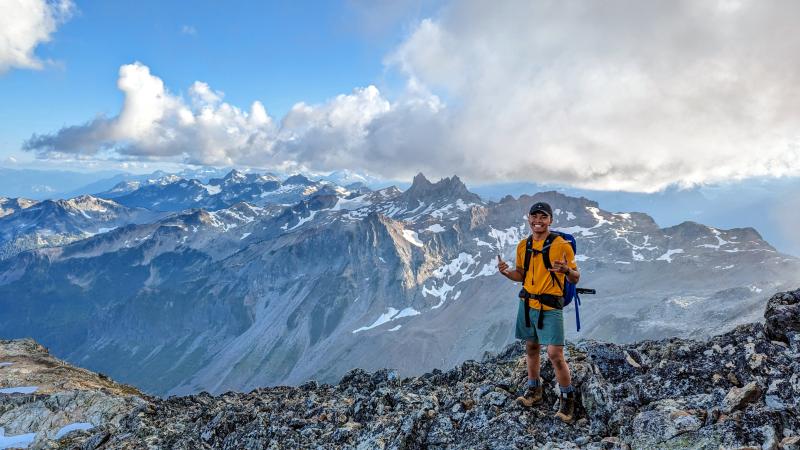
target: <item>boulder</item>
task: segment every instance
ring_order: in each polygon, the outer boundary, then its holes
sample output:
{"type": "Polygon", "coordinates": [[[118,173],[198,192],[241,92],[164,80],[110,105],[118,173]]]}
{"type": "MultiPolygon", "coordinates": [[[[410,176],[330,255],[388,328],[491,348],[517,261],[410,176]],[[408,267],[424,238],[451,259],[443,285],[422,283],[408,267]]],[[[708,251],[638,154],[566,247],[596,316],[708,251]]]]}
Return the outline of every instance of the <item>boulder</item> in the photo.
{"type": "Polygon", "coordinates": [[[794,291],[778,293],[772,296],[769,300],[767,304],[764,316],[766,320],[765,329],[767,334],[770,339],[790,343],[790,336],[800,333],[800,288],[794,291]]]}

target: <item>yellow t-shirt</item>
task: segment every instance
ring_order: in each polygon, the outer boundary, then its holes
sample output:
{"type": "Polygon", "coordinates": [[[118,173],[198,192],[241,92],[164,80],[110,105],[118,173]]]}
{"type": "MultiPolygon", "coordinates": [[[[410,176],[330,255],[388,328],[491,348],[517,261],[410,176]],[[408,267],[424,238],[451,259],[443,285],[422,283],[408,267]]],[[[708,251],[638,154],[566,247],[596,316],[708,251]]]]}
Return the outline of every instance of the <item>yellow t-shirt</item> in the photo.
{"type": "MultiPolygon", "coordinates": [[[[531,254],[530,265],[522,286],[530,293],[539,295],[544,294],[560,296],[564,293],[553,280],[543,261],[544,254],[531,254]]],[[[570,268],[577,269],[574,252],[569,242],[559,236],[555,238],[550,247],[549,255],[552,267],[554,261],[566,259],[570,268]]],[[[519,242],[516,252],[516,266],[521,274],[524,269],[527,238],[519,242]]],[[[532,249],[541,250],[545,240],[533,240],[532,249]]],[[[540,309],[540,301],[530,298],[529,302],[530,308],[540,309]]],[[[555,274],[562,287],[564,286],[565,274],[557,272],[555,274]]],[[[553,308],[541,304],[542,310],[552,310],[553,308]]]]}

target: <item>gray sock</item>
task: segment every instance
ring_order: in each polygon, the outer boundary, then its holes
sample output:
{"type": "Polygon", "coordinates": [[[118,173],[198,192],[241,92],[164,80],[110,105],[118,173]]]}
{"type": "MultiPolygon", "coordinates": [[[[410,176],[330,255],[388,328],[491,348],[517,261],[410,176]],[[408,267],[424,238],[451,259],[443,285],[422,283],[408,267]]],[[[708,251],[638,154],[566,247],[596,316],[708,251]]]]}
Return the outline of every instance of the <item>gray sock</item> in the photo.
{"type": "Polygon", "coordinates": [[[539,379],[534,380],[530,379],[528,379],[526,384],[526,388],[535,388],[539,387],[539,379]]]}
{"type": "Polygon", "coordinates": [[[570,383],[570,385],[565,387],[559,385],[560,390],[562,394],[567,394],[572,393],[576,390],[575,389],[570,383]]]}

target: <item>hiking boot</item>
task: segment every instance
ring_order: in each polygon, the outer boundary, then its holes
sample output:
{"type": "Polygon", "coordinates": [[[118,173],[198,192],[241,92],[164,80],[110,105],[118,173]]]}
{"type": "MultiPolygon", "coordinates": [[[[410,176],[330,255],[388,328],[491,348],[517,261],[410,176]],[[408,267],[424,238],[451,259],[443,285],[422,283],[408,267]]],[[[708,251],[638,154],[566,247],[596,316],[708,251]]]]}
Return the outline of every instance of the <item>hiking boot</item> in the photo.
{"type": "Polygon", "coordinates": [[[575,411],[575,395],[574,391],[569,393],[561,393],[559,403],[559,410],[554,416],[566,423],[573,423],[574,419],[575,411]]]}
{"type": "Polygon", "coordinates": [[[543,381],[540,377],[538,386],[533,388],[526,388],[525,393],[521,396],[516,399],[516,402],[520,405],[526,407],[531,407],[537,405],[541,403],[543,398],[543,381]]]}

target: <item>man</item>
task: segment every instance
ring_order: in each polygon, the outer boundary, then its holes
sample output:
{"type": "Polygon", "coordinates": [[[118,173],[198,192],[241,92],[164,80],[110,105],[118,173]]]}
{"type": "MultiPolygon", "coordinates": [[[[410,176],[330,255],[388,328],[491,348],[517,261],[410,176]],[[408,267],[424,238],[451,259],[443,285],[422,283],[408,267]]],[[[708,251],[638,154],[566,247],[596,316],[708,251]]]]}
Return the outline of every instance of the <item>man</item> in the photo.
{"type": "Polygon", "coordinates": [[[543,382],[540,376],[540,345],[546,345],[548,358],[553,366],[561,392],[559,410],[555,417],[570,424],[574,419],[575,392],[571,382],[570,371],[563,354],[564,338],[563,309],[563,288],[565,279],[576,285],[580,278],[571,244],[559,236],[552,239],[549,248],[550,270],[546,266],[542,249],[550,233],[549,227],[552,223],[552,209],[548,203],[537,202],[529,209],[528,220],[532,233],[531,250],[526,272],[526,258],[528,239],[524,239],[518,244],[516,254],[516,268],[512,270],[498,255],[498,270],[511,281],[522,282],[516,325],[515,337],[526,341],[526,358],[528,378],[524,395],[516,401],[527,408],[541,402],[543,397],[543,382]]]}

